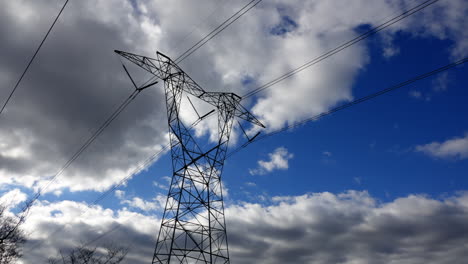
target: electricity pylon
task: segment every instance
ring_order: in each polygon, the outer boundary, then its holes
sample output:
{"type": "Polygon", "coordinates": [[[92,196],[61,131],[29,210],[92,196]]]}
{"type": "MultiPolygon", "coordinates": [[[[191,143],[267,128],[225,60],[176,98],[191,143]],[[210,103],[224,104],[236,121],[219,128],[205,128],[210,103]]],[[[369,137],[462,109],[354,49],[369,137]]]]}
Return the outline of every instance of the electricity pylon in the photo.
{"type": "MultiPolygon", "coordinates": [[[[174,62],[168,57],[158,52],[155,59],[120,51],[115,51],[116,53],[164,81],[165,94],[169,128],[169,134],[172,159],[173,175],[158,236],[152,263],[201,263],[224,264],[229,263],[229,257],[224,210],[221,177],[234,118],[236,117],[262,127],[264,125],[240,104],[241,97],[233,93],[215,92],[206,92],[195,82],[174,62]],[[215,143],[207,149],[201,148],[192,135],[191,127],[187,127],[180,118],[180,112],[181,100],[186,93],[198,98],[215,107],[218,117],[218,137],[215,143]]],[[[212,112],[199,117],[200,121],[212,112]]]]}

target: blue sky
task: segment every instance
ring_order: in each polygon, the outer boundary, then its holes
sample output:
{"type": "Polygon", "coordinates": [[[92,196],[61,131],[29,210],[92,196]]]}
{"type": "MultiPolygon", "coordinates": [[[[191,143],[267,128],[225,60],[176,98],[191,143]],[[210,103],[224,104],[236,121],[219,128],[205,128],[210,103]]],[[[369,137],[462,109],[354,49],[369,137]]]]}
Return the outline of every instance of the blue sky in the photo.
{"type": "MultiPolygon", "coordinates": [[[[468,111],[465,100],[468,96],[466,70],[466,65],[418,82],[391,93],[276,136],[252,144],[226,161],[224,180],[229,191],[228,202],[246,201],[263,203],[268,201],[258,197],[291,196],[317,192],[329,192],[338,193],[348,190],[366,190],[383,202],[411,194],[426,194],[433,197],[447,196],[468,189],[466,174],[468,166],[467,159],[430,157],[416,150],[416,146],[430,143],[434,141],[442,142],[457,137],[463,137],[468,130],[463,120],[468,111]],[[276,170],[264,175],[251,175],[248,170],[258,167],[257,160],[269,160],[268,154],[282,146],[295,156],[289,160],[289,168],[276,170]],[[437,91],[439,78],[444,80],[445,90],[437,91]],[[413,92],[421,92],[422,98],[415,97],[413,92]]],[[[395,41],[399,44],[400,53],[390,58],[383,57],[378,37],[368,40],[371,62],[359,74],[353,85],[353,96],[357,98],[401,82],[451,62],[449,55],[450,41],[442,41],[435,38],[418,37],[400,34],[395,41]]],[[[155,192],[166,192],[152,183],[156,182],[167,185],[167,177],[171,175],[170,156],[168,151],[160,160],[128,182],[128,186],[119,188],[130,195],[151,199],[155,192]]],[[[94,193],[69,194],[75,199],[91,201],[94,193]]],[[[118,209],[111,195],[103,205],[118,209]]],[[[56,198],[51,194],[50,199],[63,199],[63,195],[56,198]]]]}
{"type": "MultiPolygon", "coordinates": [[[[267,139],[251,145],[226,161],[224,180],[229,190],[229,198],[233,201],[264,202],[258,196],[282,196],[299,195],[311,192],[330,192],[337,193],[349,190],[366,190],[383,201],[387,201],[411,194],[426,194],[433,197],[452,195],[456,192],[466,190],[468,182],[466,175],[468,164],[467,159],[449,158],[433,158],[415,150],[417,146],[436,141],[443,141],[456,137],[463,137],[468,129],[463,121],[468,109],[465,100],[468,94],[465,88],[467,83],[466,68],[462,66],[446,73],[419,82],[373,100],[337,113],[288,132],[267,139]],[[270,154],[278,147],[283,147],[295,156],[289,160],[289,168],[272,171],[266,175],[250,175],[249,170],[257,167],[258,160],[268,160],[270,154]],[[442,91],[436,91],[438,78],[444,77],[447,87],[442,91]],[[430,98],[415,98],[412,94],[415,90],[430,98]],[[254,182],[255,186],[245,185],[254,182]]],[[[374,38],[369,41],[371,63],[360,73],[353,85],[353,96],[357,98],[401,82],[449,63],[448,50],[452,43],[431,38],[420,38],[402,34],[394,41],[399,43],[400,53],[390,58],[382,56],[378,38],[374,38]]],[[[150,198],[154,193],[154,186],[141,187],[144,183],[153,180],[164,183],[162,176],[170,176],[170,157],[168,154],[149,169],[130,182],[127,191],[136,195],[150,198]]]]}
{"type": "MultiPolygon", "coordinates": [[[[254,221],[270,217],[291,222],[290,235],[302,226],[325,224],[342,211],[350,210],[349,214],[378,215],[382,211],[396,214],[394,223],[378,222],[375,236],[385,236],[385,230],[393,225],[407,227],[414,222],[422,222],[425,215],[433,215],[435,219],[452,220],[436,214],[439,208],[455,208],[468,219],[468,177],[468,128],[466,121],[468,110],[468,67],[462,65],[361,104],[254,143],[226,160],[223,175],[226,191],[225,203],[232,220],[234,263],[258,262],[259,255],[241,253],[249,250],[236,239],[236,234],[255,244],[256,238],[243,230],[254,221]],[[309,206],[311,218],[324,214],[323,219],[306,225],[301,220],[301,208],[309,206]],[[420,204],[427,205],[427,211],[418,212],[420,204]],[[323,200],[334,206],[321,208],[323,200]]],[[[0,194],[17,206],[48,180],[131,90],[130,82],[112,51],[118,49],[150,56],[158,49],[174,58],[241,7],[241,3],[222,3],[213,7],[212,1],[203,1],[198,5],[185,1],[136,1],[114,0],[110,3],[72,3],[57,27],[5,115],[0,118],[0,194]]],[[[167,143],[167,122],[161,85],[144,91],[77,161],[62,174],[41,197],[26,228],[35,232],[32,240],[44,243],[43,247],[27,256],[24,263],[56,253],[59,245],[69,247],[93,237],[89,234],[105,232],[113,224],[121,224],[140,250],[129,256],[133,263],[145,263],[144,255],[151,251],[162,212],[162,206],[172,172],[170,153],[166,153],[147,169],[137,174],[95,206],[89,206],[99,196],[117,183],[140,163],[167,143]],[[71,239],[65,240],[59,236],[47,240],[54,227],[62,227],[71,239]]],[[[467,55],[468,39],[464,29],[468,6],[462,1],[442,1],[407,19],[243,102],[267,127],[262,133],[272,131],[440,67],[467,55]]],[[[345,10],[341,1],[320,2],[282,1],[263,2],[182,63],[181,67],[207,90],[227,90],[241,95],[320,55],[419,2],[406,0],[399,3],[355,1],[345,10]]],[[[41,34],[33,25],[47,26],[56,8],[51,3],[10,3],[4,11],[0,11],[0,32],[8,38],[0,44],[7,63],[0,63],[1,99],[22,65],[12,54],[27,54],[41,34]],[[16,10],[24,10],[21,17],[16,10]]],[[[366,245],[365,257],[352,255],[347,247],[338,253],[349,261],[390,261],[402,256],[379,252],[360,235],[347,230],[355,243],[366,245]]],[[[306,251],[294,255],[297,263],[332,263],[331,257],[322,259],[306,251]]],[[[196,128],[201,143],[206,143],[215,124],[212,118],[196,128]]],[[[403,256],[410,263],[428,263],[423,251],[432,245],[428,241],[419,254],[403,256]]],[[[264,248],[276,252],[283,238],[272,244],[266,235],[264,248]]],[[[437,227],[443,221],[429,224],[441,237],[452,230],[437,227]]],[[[240,145],[244,139],[237,128],[238,139],[231,142],[231,150],[240,145]]],[[[292,252],[282,252],[280,257],[262,263],[278,263],[292,252]]],[[[127,64],[138,81],[145,80],[145,76],[127,64]]],[[[465,230],[467,225],[454,220],[453,229],[465,230]]],[[[406,247],[402,239],[394,243],[395,252],[406,247]]],[[[453,255],[461,258],[467,253],[454,246],[458,253],[453,255]]],[[[436,263],[457,263],[441,257],[436,263]]],[[[376,224],[369,221],[354,223],[359,226],[376,224]]],[[[270,233],[275,233],[275,224],[269,222],[270,233]]],[[[313,249],[323,251],[323,255],[335,255],[325,249],[313,249]]],[[[201,105],[200,113],[211,110],[201,105]]],[[[456,242],[455,238],[438,244],[456,242]]],[[[296,246],[298,252],[305,241],[296,246]]]]}

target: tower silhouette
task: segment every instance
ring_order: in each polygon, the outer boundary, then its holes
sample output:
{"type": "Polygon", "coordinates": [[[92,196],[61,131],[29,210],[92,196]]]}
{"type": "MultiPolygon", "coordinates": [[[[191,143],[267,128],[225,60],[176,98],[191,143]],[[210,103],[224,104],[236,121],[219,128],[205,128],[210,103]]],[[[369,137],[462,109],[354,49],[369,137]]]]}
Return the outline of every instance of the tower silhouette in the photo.
{"type": "MultiPolygon", "coordinates": [[[[173,174],[153,257],[152,263],[205,263],[222,264],[229,263],[229,256],[224,209],[221,177],[234,119],[238,118],[262,127],[264,125],[240,104],[241,97],[233,93],[217,92],[206,92],[194,81],[173,61],[162,53],[156,52],[156,58],[151,58],[117,50],[116,53],[145,70],[164,82],[165,93],[172,161],[173,174]],[[181,102],[184,94],[188,94],[213,106],[214,110],[200,117],[191,101],[190,103],[197,113],[199,121],[216,111],[218,118],[218,128],[216,141],[208,147],[201,147],[194,138],[192,128],[184,124],[180,116],[181,102]]],[[[151,84],[137,89],[148,88],[151,84]]]]}

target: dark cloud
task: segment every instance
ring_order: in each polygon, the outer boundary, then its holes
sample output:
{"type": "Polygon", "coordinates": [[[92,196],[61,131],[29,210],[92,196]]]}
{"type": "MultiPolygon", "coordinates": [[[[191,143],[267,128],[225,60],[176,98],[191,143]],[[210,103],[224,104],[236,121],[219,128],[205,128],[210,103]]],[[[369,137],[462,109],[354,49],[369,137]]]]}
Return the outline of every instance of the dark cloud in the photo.
{"type": "MultiPolygon", "coordinates": [[[[54,174],[132,91],[133,87],[122,69],[120,61],[113,52],[115,48],[134,50],[133,43],[147,41],[144,33],[139,28],[139,20],[134,15],[130,4],[122,1],[110,1],[108,7],[112,6],[115,18],[108,14],[100,14],[92,9],[94,4],[88,1],[79,1],[70,5],[53,31],[1,119],[0,133],[4,146],[0,161],[0,171],[4,180],[26,184],[26,176],[30,176],[29,181],[54,174]],[[121,19],[122,14],[130,14],[126,19],[121,19]]],[[[102,189],[123,177],[126,171],[151,155],[160,145],[165,143],[165,115],[161,89],[153,89],[141,94],[97,140],[63,177],[61,187],[70,187],[76,190],[93,188],[102,189]]],[[[0,34],[8,37],[0,43],[2,59],[0,63],[1,75],[7,77],[0,79],[3,99],[7,94],[38,41],[39,37],[51,22],[43,18],[52,17],[56,3],[48,1],[22,2],[5,5],[0,12],[1,21],[0,34]],[[34,14],[28,15],[27,9],[34,10],[34,14]],[[23,8],[25,15],[18,14],[23,8]]]]}
{"type": "MultiPolygon", "coordinates": [[[[0,184],[14,183],[29,187],[54,174],[133,89],[112,50],[119,49],[151,56],[157,50],[176,56],[204,36],[242,5],[237,2],[224,2],[215,7],[211,1],[143,1],[109,0],[109,1],[72,1],[63,14],[0,120],[0,184]]],[[[347,8],[339,8],[340,2],[305,2],[298,0],[263,2],[182,63],[182,67],[201,85],[211,91],[229,90],[243,94],[246,90],[241,81],[248,75],[256,84],[267,82],[344,41],[355,36],[354,28],[362,24],[374,25],[381,22],[381,14],[398,14],[403,7],[386,1],[367,1],[357,0],[347,8]],[[285,14],[293,20],[297,28],[280,38],[271,34],[268,29],[274,28],[285,14]]],[[[74,191],[91,189],[102,190],[124,177],[138,162],[147,158],[166,142],[167,123],[161,87],[144,91],[136,100],[61,178],[51,189],[70,188],[74,191]]],[[[326,110],[340,101],[352,99],[351,86],[356,75],[368,62],[366,44],[362,43],[351,48],[299,78],[291,78],[267,91],[254,103],[252,110],[271,130],[326,110]],[[284,96],[286,90],[290,96],[284,96]]],[[[6,98],[29,58],[59,10],[60,5],[54,1],[39,0],[35,1],[6,1],[0,12],[0,98],[6,98]]],[[[445,19],[439,19],[431,11],[422,16],[424,23],[413,20],[400,23],[390,35],[399,30],[423,32],[425,36],[451,39],[454,43],[454,54],[460,54],[467,49],[463,23],[466,6],[462,0],[438,3],[445,19]]],[[[200,125],[199,134],[216,128],[215,120],[207,125],[200,125]]],[[[140,71],[132,68],[137,80],[145,80],[140,71]]]]}
{"type": "MultiPolygon", "coordinates": [[[[366,192],[349,191],[341,194],[319,193],[294,197],[275,198],[270,206],[247,203],[226,208],[226,215],[231,261],[237,263],[257,263],[268,264],[291,263],[335,263],[352,264],[356,263],[455,264],[462,264],[468,256],[468,194],[464,193],[438,200],[423,196],[412,195],[384,203],[378,202],[366,192]]],[[[54,203],[42,203],[33,209],[31,216],[25,226],[30,235],[31,240],[26,245],[25,263],[37,263],[36,259],[43,259],[57,253],[59,249],[71,248],[81,243],[90,241],[110,230],[117,229],[91,244],[99,247],[110,243],[131,247],[128,263],[147,263],[152,257],[159,226],[161,220],[151,215],[144,215],[126,210],[114,211],[69,201],[54,203]],[[41,246],[30,252],[29,247],[40,240],[41,246]],[[50,234],[59,227],[64,227],[61,232],[50,234]]]]}
{"type": "Polygon", "coordinates": [[[466,194],[440,201],[420,196],[411,196],[388,203],[379,204],[365,193],[350,192],[346,194],[336,195],[325,193],[295,197],[279,204],[266,207],[249,204],[228,209],[228,221],[232,258],[238,263],[384,263],[463,263],[468,255],[468,250],[463,246],[468,240],[468,202],[466,194]]]}

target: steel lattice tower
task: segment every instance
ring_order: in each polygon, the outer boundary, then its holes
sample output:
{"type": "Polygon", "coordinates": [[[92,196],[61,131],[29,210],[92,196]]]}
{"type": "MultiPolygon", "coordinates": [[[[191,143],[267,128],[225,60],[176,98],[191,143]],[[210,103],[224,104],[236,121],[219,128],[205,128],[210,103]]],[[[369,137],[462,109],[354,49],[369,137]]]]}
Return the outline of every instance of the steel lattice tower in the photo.
{"type": "MultiPolygon", "coordinates": [[[[240,104],[241,98],[234,93],[212,92],[206,92],[196,83],[174,62],[168,57],[158,52],[155,59],[120,51],[115,51],[116,53],[152,74],[164,82],[173,170],[173,175],[158,236],[152,263],[203,263],[224,264],[229,263],[229,257],[222,190],[221,176],[234,118],[239,118],[259,126],[264,127],[259,121],[240,104]],[[202,149],[192,135],[191,127],[187,127],[180,118],[181,101],[185,92],[206,102],[216,108],[218,116],[218,141],[207,149],[202,149]]],[[[207,114],[198,119],[203,119],[207,114]]]]}

